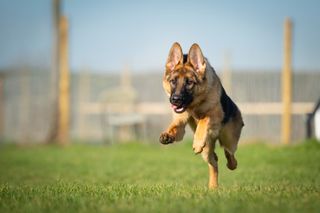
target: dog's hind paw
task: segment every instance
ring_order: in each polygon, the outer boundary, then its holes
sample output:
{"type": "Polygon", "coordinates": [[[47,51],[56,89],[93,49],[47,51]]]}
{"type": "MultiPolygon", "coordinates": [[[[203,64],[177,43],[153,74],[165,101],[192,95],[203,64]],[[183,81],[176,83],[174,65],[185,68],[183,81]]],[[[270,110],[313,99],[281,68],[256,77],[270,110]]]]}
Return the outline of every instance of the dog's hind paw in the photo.
{"type": "Polygon", "coordinates": [[[165,145],[168,144],[173,143],[175,141],[175,137],[165,132],[161,134],[159,139],[160,143],[165,144],[165,145]]]}
{"type": "Polygon", "coordinates": [[[228,160],[227,165],[227,167],[231,170],[235,170],[237,167],[237,160],[235,159],[231,160],[233,161],[228,160]]]}

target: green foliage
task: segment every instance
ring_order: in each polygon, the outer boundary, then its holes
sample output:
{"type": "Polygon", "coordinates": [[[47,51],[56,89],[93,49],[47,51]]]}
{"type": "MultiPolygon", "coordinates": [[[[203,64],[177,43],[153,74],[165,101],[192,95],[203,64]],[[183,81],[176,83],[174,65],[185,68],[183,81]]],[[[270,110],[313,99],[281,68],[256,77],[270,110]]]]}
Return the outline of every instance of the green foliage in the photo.
{"type": "Polygon", "coordinates": [[[208,175],[207,166],[198,155],[194,155],[190,143],[180,143],[167,146],[136,144],[138,143],[107,146],[74,145],[62,148],[55,146],[38,146],[20,147],[7,145],[0,147],[0,212],[236,212],[317,212],[320,208],[320,144],[314,141],[309,141],[301,145],[285,147],[256,144],[240,146],[237,153],[239,165],[238,170],[230,171],[225,167],[226,162],[221,148],[217,147],[219,159],[220,173],[219,179],[220,185],[218,190],[211,191],[206,188],[208,175]]]}

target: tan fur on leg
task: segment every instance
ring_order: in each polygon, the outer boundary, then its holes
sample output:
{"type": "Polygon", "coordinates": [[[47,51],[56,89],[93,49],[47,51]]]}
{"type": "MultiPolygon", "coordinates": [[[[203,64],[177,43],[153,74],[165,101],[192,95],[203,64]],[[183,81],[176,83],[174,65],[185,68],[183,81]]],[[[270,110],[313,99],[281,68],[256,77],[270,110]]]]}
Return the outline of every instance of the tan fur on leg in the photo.
{"type": "Polygon", "coordinates": [[[209,175],[209,180],[208,185],[209,189],[214,189],[218,187],[218,159],[216,154],[214,151],[214,141],[209,141],[203,149],[203,150],[201,154],[204,160],[208,163],[209,175]]]}

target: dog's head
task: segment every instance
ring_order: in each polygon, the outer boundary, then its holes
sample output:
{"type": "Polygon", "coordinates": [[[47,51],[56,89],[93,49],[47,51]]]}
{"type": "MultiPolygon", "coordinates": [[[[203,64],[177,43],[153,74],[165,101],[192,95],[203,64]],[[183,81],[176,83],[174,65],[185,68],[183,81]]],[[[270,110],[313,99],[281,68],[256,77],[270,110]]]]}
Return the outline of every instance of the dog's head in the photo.
{"type": "Polygon", "coordinates": [[[206,63],[201,50],[197,44],[193,44],[190,49],[188,55],[183,55],[182,50],[180,45],[176,41],[171,48],[168,56],[163,84],[165,90],[170,97],[170,102],[174,111],[177,113],[181,113],[184,112],[197,96],[201,89],[203,83],[205,79],[206,63]]]}

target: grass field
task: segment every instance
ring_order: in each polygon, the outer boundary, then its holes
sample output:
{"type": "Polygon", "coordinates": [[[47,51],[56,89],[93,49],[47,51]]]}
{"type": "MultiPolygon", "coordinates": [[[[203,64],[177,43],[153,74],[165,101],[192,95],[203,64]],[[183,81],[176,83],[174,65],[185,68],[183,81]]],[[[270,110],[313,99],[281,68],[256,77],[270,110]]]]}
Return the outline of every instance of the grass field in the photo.
{"type": "Polygon", "coordinates": [[[220,171],[220,186],[218,190],[212,191],[207,190],[207,166],[202,160],[200,156],[196,156],[192,153],[191,142],[166,146],[137,144],[137,143],[109,146],[74,145],[62,148],[54,146],[36,146],[20,147],[9,145],[0,146],[0,212],[173,212],[319,212],[320,206],[320,145],[315,142],[309,142],[302,145],[286,147],[272,147],[261,144],[257,144],[240,146],[237,154],[239,165],[238,169],[234,171],[227,170],[222,150],[219,146],[218,151],[220,171]]]}

